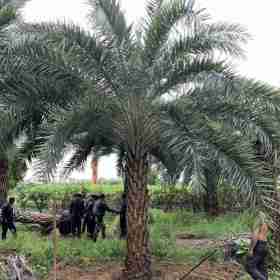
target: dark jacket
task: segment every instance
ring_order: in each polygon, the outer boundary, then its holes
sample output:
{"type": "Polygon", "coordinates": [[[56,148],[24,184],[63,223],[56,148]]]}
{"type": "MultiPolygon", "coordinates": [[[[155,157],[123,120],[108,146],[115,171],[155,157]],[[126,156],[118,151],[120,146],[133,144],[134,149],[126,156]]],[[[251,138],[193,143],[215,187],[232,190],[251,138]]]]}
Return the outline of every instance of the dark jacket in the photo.
{"type": "Polygon", "coordinates": [[[120,212],[108,207],[108,205],[103,200],[99,199],[94,203],[93,212],[96,217],[97,217],[102,219],[105,215],[106,211],[111,212],[117,214],[120,212]]]}
{"type": "Polygon", "coordinates": [[[73,199],[73,201],[71,203],[70,208],[70,212],[71,216],[76,217],[82,217],[84,213],[84,203],[82,199],[78,197],[78,198],[73,199]]]}
{"type": "Polygon", "coordinates": [[[93,199],[89,199],[86,203],[85,208],[85,215],[88,216],[93,216],[93,209],[95,201],[93,199]]]}
{"type": "Polygon", "coordinates": [[[11,204],[7,203],[6,202],[2,208],[2,218],[3,222],[13,222],[14,218],[14,210],[11,204]]]}

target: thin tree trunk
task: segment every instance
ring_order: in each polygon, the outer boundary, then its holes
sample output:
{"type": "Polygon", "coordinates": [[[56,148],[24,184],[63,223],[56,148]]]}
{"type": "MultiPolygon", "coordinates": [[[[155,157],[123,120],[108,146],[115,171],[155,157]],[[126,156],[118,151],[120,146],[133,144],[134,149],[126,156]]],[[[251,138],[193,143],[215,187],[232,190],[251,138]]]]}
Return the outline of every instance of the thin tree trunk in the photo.
{"type": "Polygon", "coordinates": [[[5,159],[0,159],[0,207],[6,202],[8,193],[8,161],[5,159]]]}
{"type": "Polygon", "coordinates": [[[53,280],[57,280],[57,251],[58,247],[57,234],[57,217],[56,219],[57,213],[57,205],[55,199],[53,202],[53,237],[53,273],[54,271],[53,278],[54,276],[53,280]]]}
{"type": "Polygon", "coordinates": [[[220,208],[219,210],[218,197],[217,191],[218,190],[214,189],[211,191],[207,191],[207,196],[206,194],[207,202],[208,202],[207,205],[208,206],[207,213],[211,216],[218,216],[219,214],[220,208]]]}
{"type": "MultiPolygon", "coordinates": [[[[274,208],[276,209],[279,207],[280,201],[278,190],[278,180],[279,176],[278,161],[278,152],[276,148],[274,154],[273,171],[274,193],[273,198],[275,202],[274,208]]],[[[276,229],[273,233],[273,239],[275,240],[278,251],[279,253],[280,251],[280,217],[279,212],[274,211],[274,213],[272,213],[273,223],[276,225],[276,229]]]]}
{"type": "Polygon", "coordinates": [[[151,270],[151,257],[149,243],[148,218],[148,208],[149,204],[148,187],[148,169],[149,171],[147,155],[140,158],[133,158],[132,156],[128,156],[127,160],[126,169],[128,189],[128,208],[127,212],[128,224],[127,249],[126,267],[122,279],[131,280],[150,280],[152,275],[151,270]]]}
{"type": "Polygon", "coordinates": [[[98,159],[94,158],[93,158],[91,163],[92,173],[92,182],[95,186],[97,184],[98,178],[98,159]]]}
{"type": "Polygon", "coordinates": [[[205,206],[205,211],[211,216],[215,216],[219,215],[219,211],[218,192],[217,187],[218,189],[218,176],[207,170],[205,172],[206,183],[206,187],[205,206]]]}

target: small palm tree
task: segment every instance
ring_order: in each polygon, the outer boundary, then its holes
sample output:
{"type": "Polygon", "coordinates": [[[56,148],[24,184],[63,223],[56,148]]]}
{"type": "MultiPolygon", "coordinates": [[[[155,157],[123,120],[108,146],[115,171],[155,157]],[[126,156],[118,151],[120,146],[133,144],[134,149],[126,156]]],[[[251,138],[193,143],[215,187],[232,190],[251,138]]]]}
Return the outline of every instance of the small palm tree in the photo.
{"type": "MultiPolygon", "coordinates": [[[[0,83],[5,93],[2,103],[11,104],[16,108],[26,108],[34,118],[35,112],[40,112],[40,170],[50,175],[70,146],[76,152],[65,168],[69,170],[82,165],[88,157],[96,153],[120,153],[123,164],[126,180],[128,203],[128,230],[126,268],[122,279],[151,279],[151,259],[149,243],[148,218],[149,195],[147,185],[148,180],[150,156],[154,156],[164,163],[168,168],[172,169],[172,159],[177,159],[181,166],[187,165],[186,158],[193,158],[196,172],[207,158],[214,158],[221,168],[224,176],[237,184],[254,185],[257,171],[253,155],[247,142],[232,133],[232,127],[241,126],[241,122],[231,123],[227,118],[226,109],[230,108],[234,114],[244,113],[241,98],[237,108],[228,107],[223,98],[233,92],[237,97],[242,98],[243,86],[236,82],[227,64],[216,54],[242,56],[243,52],[240,45],[248,39],[248,33],[239,25],[211,22],[205,11],[195,9],[194,1],[178,0],[165,1],[157,0],[150,0],[147,5],[145,18],[137,25],[128,25],[120,6],[116,0],[92,0],[88,2],[93,9],[93,31],[88,33],[75,26],[66,24],[39,24],[23,26],[25,36],[10,48],[10,54],[19,58],[21,62],[20,66],[11,59],[10,68],[15,67],[19,76],[11,88],[12,76],[0,83]],[[216,90],[220,92],[219,98],[210,95],[216,90]],[[221,122],[224,129],[218,129],[221,122]],[[227,133],[230,129],[230,137],[227,133]]],[[[253,91],[261,101],[264,94],[253,91]]]]}

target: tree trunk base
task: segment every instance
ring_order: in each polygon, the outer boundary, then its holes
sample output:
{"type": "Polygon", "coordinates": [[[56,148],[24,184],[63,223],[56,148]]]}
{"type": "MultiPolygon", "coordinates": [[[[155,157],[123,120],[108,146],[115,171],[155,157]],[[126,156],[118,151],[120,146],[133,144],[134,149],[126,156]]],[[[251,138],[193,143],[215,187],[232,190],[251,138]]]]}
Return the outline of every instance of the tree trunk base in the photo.
{"type": "Polygon", "coordinates": [[[124,280],[151,280],[152,278],[152,273],[150,270],[151,265],[149,261],[147,260],[145,263],[147,264],[140,265],[133,270],[132,268],[131,270],[131,266],[127,265],[130,269],[129,271],[125,269],[123,270],[121,279],[124,280]],[[147,269],[143,269],[143,267],[145,268],[147,269]]]}
{"type": "MultiPolygon", "coordinates": [[[[142,273],[136,274],[138,273],[132,274],[133,273],[126,271],[125,269],[117,273],[115,271],[113,275],[112,273],[112,280],[150,280],[155,279],[153,278],[157,276],[155,273],[155,275],[151,273],[147,273],[146,275],[142,273]]],[[[157,277],[156,279],[158,279],[157,277]]]]}
{"type": "Polygon", "coordinates": [[[149,219],[149,197],[147,185],[148,181],[148,172],[149,168],[147,155],[138,158],[128,157],[126,166],[126,170],[128,187],[127,199],[128,203],[127,210],[127,223],[128,227],[127,238],[127,256],[125,264],[125,269],[122,276],[122,280],[152,280],[151,263],[151,257],[149,239],[148,221],[149,219]]]}

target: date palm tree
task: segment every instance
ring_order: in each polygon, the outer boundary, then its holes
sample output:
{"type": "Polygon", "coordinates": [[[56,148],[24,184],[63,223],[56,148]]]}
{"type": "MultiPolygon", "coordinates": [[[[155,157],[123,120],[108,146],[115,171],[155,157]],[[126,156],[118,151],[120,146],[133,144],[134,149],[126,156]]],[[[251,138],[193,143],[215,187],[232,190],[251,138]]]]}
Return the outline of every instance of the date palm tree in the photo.
{"type": "MultiPolygon", "coordinates": [[[[181,146],[182,150],[176,151],[182,154],[187,148],[192,149],[190,143],[186,142],[187,130],[190,126],[199,124],[199,122],[194,122],[190,117],[190,112],[198,114],[197,119],[202,121],[197,129],[197,133],[204,142],[193,143],[194,151],[187,153],[182,163],[182,167],[189,178],[193,173],[198,180],[197,180],[205,191],[210,212],[214,214],[218,211],[217,204],[217,191],[218,181],[220,177],[232,184],[241,188],[244,195],[251,199],[256,199],[256,195],[261,195],[263,187],[271,188],[272,184],[271,168],[259,157],[254,143],[258,142],[262,150],[262,156],[268,159],[273,157],[274,150],[279,146],[279,119],[278,115],[279,109],[279,89],[274,88],[262,82],[244,79],[236,79],[234,85],[231,89],[208,84],[202,88],[198,88],[189,91],[179,100],[178,105],[180,110],[173,109],[175,121],[185,130],[185,135],[177,139],[175,147],[181,146]],[[248,153],[253,157],[250,159],[265,167],[266,171],[259,171],[260,178],[258,182],[253,183],[249,181],[245,182],[232,181],[233,174],[237,174],[235,168],[230,164],[234,161],[240,164],[247,162],[248,158],[245,160],[241,158],[248,153]],[[219,139],[224,138],[226,142],[221,142],[215,147],[208,142],[213,136],[217,137],[220,133],[219,139]],[[228,156],[233,161],[227,162],[221,161],[224,156],[228,156]],[[208,126],[207,129],[200,129],[204,126],[208,126]],[[225,151],[230,152],[229,154],[223,154],[225,151]],[[210,148],[214,148],[209,155],[210,148]],[[186,126],[189,120],[193,121],[186,126]],[[223,146],[225,143],[229,147],[223,146]],[[203,149],[207,146],[207,151],[203,149]],[[183,113],[178,114],[179,110],[183,113]]],[[[172,137],[176,137],[174,133],[172,137]]],[[[247,169],[243,166],[243,170],[247,169]]]]}
{"type": "MultiPolygon", "coordinates": [[[[14,132],[9,128],[13,127],[12,116],[7,112],[3,108],[0,102],[1,116],[1,120],[2,126],[1,133],[2,135],[0,145],[0,205],[6,200],[8,188],[8,176],[9,164],[8,159],[9,157],[7,153],[8,149],[13,146],[13,140],[11,137],[14,132]],[[4,136],[4,130],[6,134],[4,136]]],[[[18,10],[28,1],[24,0],[22,1],[8,0],[0,0],[0,50],[1,62],[4,61],[1,59],[5,58],[9,38],[11,34],[10,29],[11,25],[19,18],[18,10]]],[[[5,68],[2,63],[0,65],[1,68],[0,73],[0,81],[5,75],[5,68]]]]}
{"type": "MultiPolygon", "coordinates": [[[[187,164],[186,159],[192,157],[197,171],[204,159],[212,158],[216,159],[225,177],[237,184],[250,186],[255,185],[258,171],[250,146],[226,126],[242,125],[240,121],[231,123],[226,113],[227,105],[225,97],[233,93],[240,98],[243,87],[242,82],[233,75],[230,67],[220,55],[238,57],[243,55],[242,44],[246,42],[248,37],[246,30],[236,24],[212,23],[205,11],[196,9],[194,1],[178,0],[163,1],[159,0],[151,0],[147,2],[145,18],[137,25],[128,25],[119,3],[115,0],[91,0],[93,28],[91,32],[87,32],[76,26],[68,24],[44,24],[22,25],[24,35],[8,50],[12,57],[8,67],[16,69],[19,76],[17,80],[11,75],[0,83],[5,94],[1,102],[12,105],[19,119],[23,107],[33,116],[39,110],[40,120],[38,124],[40,129],[39,162],[41,173],[51,175],[69,147],[75,150],[73,157],[66,166],[67,170],[81,166],[87,158],[95,153],[105,153],[120,152],[124,163],[127,188],[128,210],[128,229],[126,266],[122,279],[151,279],[151,257],[149,244],[148,215],[149,198],[147,185],[149,170],[149,159],[151,155],[157,158],[172,170],[172,158],[177,159],[182,165],[187,164]],[[216,90],[220,92],[220,99],[210,95],[216,90]],[[20,65],[12,59],[15,55],[20,61],[20,65]],[[216,129],[222,122],[225,129],[216,129]]],[[[237,107],[243,112],[242,99],[237,107]]],[[[236,108],[229,107],[234,114],[236,108]]]]}

